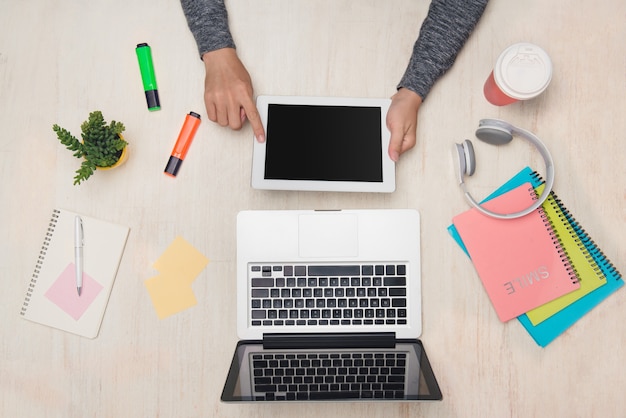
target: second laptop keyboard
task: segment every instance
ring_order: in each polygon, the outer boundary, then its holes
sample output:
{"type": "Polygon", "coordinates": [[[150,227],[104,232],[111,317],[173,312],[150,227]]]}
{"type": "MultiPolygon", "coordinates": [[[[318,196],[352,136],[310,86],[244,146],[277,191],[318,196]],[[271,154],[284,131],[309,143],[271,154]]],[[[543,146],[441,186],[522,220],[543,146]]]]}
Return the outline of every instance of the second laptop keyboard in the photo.
{"type": "Polygon", "coordinates": [[[249,266],[250,300],[250,322],[252,326],[316,326],[381,325],[407,325],[407,264],[371,264],[356,265],[303,265],[281,264],[253,264],[249,266]]]}

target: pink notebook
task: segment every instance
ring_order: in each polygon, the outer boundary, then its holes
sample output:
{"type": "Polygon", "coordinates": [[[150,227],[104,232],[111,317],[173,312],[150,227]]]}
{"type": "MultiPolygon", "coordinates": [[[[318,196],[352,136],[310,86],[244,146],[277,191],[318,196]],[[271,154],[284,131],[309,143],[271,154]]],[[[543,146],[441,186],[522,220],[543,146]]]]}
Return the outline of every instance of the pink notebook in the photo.
{"type": "MultiPolygon", "coordinates": [[[[511,220],[496,219],[484,215],[472,208],[452,219],[463,241],[500,320],[505,322],[579,288],[578,280],[552,229],[543,209],[539,209],[526,216],[511,220]]],[[[519,187],[484,204],[486,208],[496,212],[505,213],[517,212],[532,204],[536,196],[530,182],[519,187]]]]}

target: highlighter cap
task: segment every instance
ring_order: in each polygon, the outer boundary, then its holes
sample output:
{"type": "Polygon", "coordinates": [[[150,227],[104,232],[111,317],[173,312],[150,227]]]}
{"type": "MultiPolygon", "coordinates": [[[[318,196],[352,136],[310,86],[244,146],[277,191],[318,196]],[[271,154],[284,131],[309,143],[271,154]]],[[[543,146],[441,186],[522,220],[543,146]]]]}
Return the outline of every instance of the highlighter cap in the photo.
{"type": "Polygon", "coordinates": [[[181,166],[182,166],[183,160],[178,158],[174,156],[170,156],[168,162],[164,171],[164,173],[173,177],[176,177],[177,174],[181,166]]]}
{"type": "Polygon", "coordinates": [[[150,111],[159,110],[160,108],[160,101],[159,97],[158,90],[147,90],[149,91],[145,91],[145,95],[147,102],[148,108],[150,111]]]}

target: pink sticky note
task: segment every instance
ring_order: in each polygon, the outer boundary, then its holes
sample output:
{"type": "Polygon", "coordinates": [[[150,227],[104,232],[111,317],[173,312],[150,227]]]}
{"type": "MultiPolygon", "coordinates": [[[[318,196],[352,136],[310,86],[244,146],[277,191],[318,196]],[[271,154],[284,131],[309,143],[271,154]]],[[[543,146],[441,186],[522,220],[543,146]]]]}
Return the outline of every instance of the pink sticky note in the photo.
{"type": "Polygon", "coordinates": [[[70,263],[55,281],[45,294],[47,298],[76,320],[79,320],[104,287],[86,273],[83,274],[83,285],[80,297],[77,292],[75,271],[75,267],[74,263],[70,263]]]}

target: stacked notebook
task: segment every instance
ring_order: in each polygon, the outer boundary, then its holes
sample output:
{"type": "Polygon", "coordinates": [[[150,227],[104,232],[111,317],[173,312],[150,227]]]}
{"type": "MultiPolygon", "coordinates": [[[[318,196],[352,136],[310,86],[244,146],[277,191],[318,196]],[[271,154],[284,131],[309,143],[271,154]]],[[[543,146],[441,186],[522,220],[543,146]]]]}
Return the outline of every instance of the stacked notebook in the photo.
{"type": "MultiPolygon", "coordinates": [[[[541,346],[547,345],[593,308],[623,285],[623,279],[614,266],[556,196],[553,191],[541,207],[529,215],[513,220],[502,220],[484,216],[475,209],[471,209],[453,218],[453,224],[448,229],[453,238],[471,259],[500,320],[504,322],[516,317],[537,343],[541,346]]],[[[529,206],[543,190],[543,181],[537,173],[526,167],[482,202],[486,208],[499,212],[514,212],[529,206]]]]}

